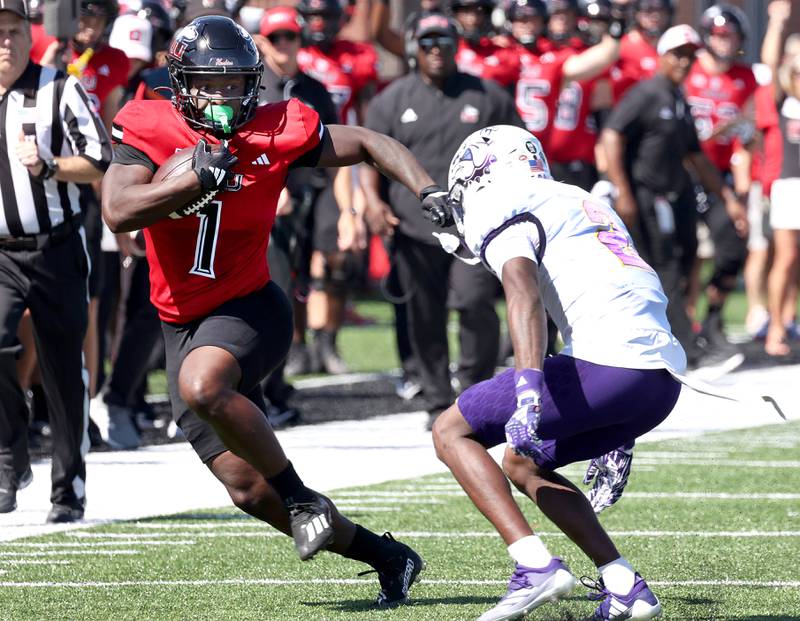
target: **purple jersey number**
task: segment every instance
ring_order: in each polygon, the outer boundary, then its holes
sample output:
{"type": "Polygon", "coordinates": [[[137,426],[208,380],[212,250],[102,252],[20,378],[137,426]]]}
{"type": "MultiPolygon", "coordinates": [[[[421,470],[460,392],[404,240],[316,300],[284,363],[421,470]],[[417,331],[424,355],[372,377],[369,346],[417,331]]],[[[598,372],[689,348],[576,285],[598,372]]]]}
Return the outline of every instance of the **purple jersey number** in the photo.
{"type": "Polygon", "coordinates": [[[615,228],[613,220],[607,209],[595,203],[583,201],[583,209],[591,222],[601,227],[597,234],[598,240],[612,252],[624,265],[636,267],[650,271],[654,271],[640,256],[630,241],[626,232],[615,228]]]}

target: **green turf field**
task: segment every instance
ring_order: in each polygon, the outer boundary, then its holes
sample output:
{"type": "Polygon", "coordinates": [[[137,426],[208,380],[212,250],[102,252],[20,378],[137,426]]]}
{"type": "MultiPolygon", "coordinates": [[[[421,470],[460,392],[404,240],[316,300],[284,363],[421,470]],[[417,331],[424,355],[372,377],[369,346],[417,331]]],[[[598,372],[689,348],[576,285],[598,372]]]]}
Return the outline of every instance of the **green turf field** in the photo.
{"type": "MultiPolygon", "coordinates": [[[[0,619],[27,620],[313,620],[371,620],[452,621],[475,618],[503,593],[511,566],[502,544],[449,476],[439,475],[369,487],[341,489],[330,494],[350,517],[377,531],[389,530],[418,549],[429,565],[412,592],[413,604],[396,610],[381,612],[370,607],[378,589],[375,574],[357,578],[362,565],[326,553],[305,564],[296,559],[291,541],[236,510],[206,511],[84,529],[59,535],[0,544],[0,619]]],[[[666,620],[800,621],[800,493],[797,473],[800,466],[800,422],[638,446],[631,482],[622,502],[601,516],[624,553],[645,576],[664,603],[666,620]]],[[[564,556],[576,575],[592,575],[593,569],[572,544],[556,532],[528,502],[525,509],[554,553],[564,556]]],[[[581,587],[570,599],[538,609],[528,618],[547,620],[579,620],[592,613],[581,587]]],[[[574,481],[583,474],[583,465],[564,469],[574,481]]]]}

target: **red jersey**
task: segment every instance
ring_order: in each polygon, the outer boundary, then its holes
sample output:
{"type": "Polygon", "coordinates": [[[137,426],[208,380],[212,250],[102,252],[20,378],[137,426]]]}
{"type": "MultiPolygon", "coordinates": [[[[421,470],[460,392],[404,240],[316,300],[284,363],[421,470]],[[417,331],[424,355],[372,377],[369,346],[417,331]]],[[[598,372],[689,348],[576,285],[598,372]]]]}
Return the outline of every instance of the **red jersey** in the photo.
{"type": "MultiPolygon", "coordinates": [[[[728,122],[741,114],[746,102],[754,95],[757,85],[752,69],[748,66],[736,63],[726,73],[713,75],[706,71],[699,60],[694,63],[685,84],[685,90],[694,118],[697,131],[703,150],[714,165],[721,171],[730,170],[730,161],[740,133],[741,124],[736,126],[713,137],[714,130],[722,123],[728,122]]],[[[749,142],[751,136],[745,136],[743,142],[749,142]]]]}
{"type": "Polygon", "coordinates": [[[484,79],[492,80],[504,87],[510,86],[518,79],[520,71],[520,61],[518,48],[512,48],[499,46],[487,37],[483,37],[477,45],[467,43],[464,39],[460,39],[456,56],[456,63],[459,71],[480,77],[484,79]]]}
{"type": "Polygon", "coordinates": [[[343,123],[347,122],[349,112],[354,106],[364,88],[377,81],[378,56],[373,47],[366,43],[338,40],[333,42],[325,53],[317,47],[310,47],[299,50],[297,57],[299,68],[305,73],[321,82],[329,92],[343,123]]]}
{"type": "Polygon", "coordinates": [[[515,100],[517,109],[528,130],[538,138],[544,147],[545,153],[549,153],[549,134],[556,111],[563,75],[563,65],[568,55],[549,52],[538,55],[519,45],[516,49],[521,65],[520,74],[516,84],[515,100]]]}
{"type": "Polygon", "coordinates": [[[637,83],[653,77],[658,67],[658,55],[655,47],[636,29],[624,35],[620,42],[620,57],[611,69],[610,74],[614,102],[618,102],[624,95],[628,89],[637,83]]]}
{"type": "Polygon", "coordinates": [[[607,79],[605,75],[600,77],[578,82],[569,82],[563,88],[559,96],[556,113],[549,136],[549,148],[546,152],[549,160],[562,163],[574,161],[595,162],[594,149],[598,135],[596,123],[591,109],[592,95],[597,82],[602,79],[607,79]]]}
{"type": "MultiPolygon", "coordinates": [[[[104,44],[100,44],[91,57],[85,69],[79,77],[80,82],[87,94],[96,112],[102,116],[104,102],[112,90],[118,87],[126,88],[128,84],[128,76],[130,65],[129,59],[122,51],[104,44]]],[[[30,54],[31,59],[38,64],[48,47],[57,40],[46,33],[41,25],[35,34],[32,27],[32,35],[34,39],[30,54]]],[[[81,55],[70,48],[69,57],[71,63],[81,55]]]]}
{"type": "MultiPolygon", "coordinates": [[[[165,218],[144,229],[146,253],[150,268],[151,300],[163,321],[185,323],[204,316],[228,300],[242,297],[263,287],[270,279],[267,257],[267,248],[280,192],[284,186],[289,164],[320,143],[322,128],[317,113],[295,99],[259,106],[253,117],[229,139],[228,146],[238,161],[224,191],[220,191],[202,212],[179,219],[165,218]]],[[[211,144],[219,144],[220,140],[209,134],[201,133],[190,127],[168,100],[145,100],[128,102],[115,117],[112,135],[115,142],[139,149],[158,167],[179,149],[193,148],[201,137],[211,144]]]]}

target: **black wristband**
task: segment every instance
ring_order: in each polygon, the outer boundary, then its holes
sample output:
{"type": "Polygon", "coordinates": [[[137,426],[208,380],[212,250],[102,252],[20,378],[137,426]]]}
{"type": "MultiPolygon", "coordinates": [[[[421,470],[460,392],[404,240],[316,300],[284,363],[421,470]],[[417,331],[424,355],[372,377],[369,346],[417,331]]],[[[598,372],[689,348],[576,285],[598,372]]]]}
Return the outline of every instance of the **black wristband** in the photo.
{"type": "Polygon", "coordinates": [[[427,186],[420,191],[419,196],[420,201],[424,200],[428,195],[438,192],[445,192],[445,190],[436,184],[427,186]]]}
{"type": "Polygon", "coordinates": [[[612,17],[609,23],[608,32],[611,37],[616,40],[620,40],[624,36],[626,29],[626,21],[623,16],[623,18],[618,18],[612,17]]]}
{"type": "Polygon", "coordinates": [[[36,177],[37,179],[42,181],[47,180],[53,177],[56,173],[58,169],[58,166],[55,160],[46,160],[40,157],[40,161],[42,166],[40,173],[36,177]]]}

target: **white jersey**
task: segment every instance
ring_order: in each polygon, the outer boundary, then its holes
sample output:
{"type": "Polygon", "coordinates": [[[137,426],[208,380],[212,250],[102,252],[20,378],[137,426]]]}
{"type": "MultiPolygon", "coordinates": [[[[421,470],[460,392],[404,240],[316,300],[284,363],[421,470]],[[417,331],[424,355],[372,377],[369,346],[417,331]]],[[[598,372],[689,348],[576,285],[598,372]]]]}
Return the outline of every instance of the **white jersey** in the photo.
{"type": "Polygon", "coordinates": [[[683,349],[671,332],[666,316],[667,300],[656,273],[636,252],[626,228],[612,209],[577,187],[543,179],[530,181],[529,195],[520,195],[519,188],[495,186],[480,194],[480,208],[473,207],[464,214],[463,233],[467,246],[500,278],[505,261],[515,257],[526,257],[538,263],[541,294],[546,309],[557,326],[564,340],[564,354],[602,365],[630,368],[665,368],[678,373],[685,371],[686,359],[683,349]]]}

